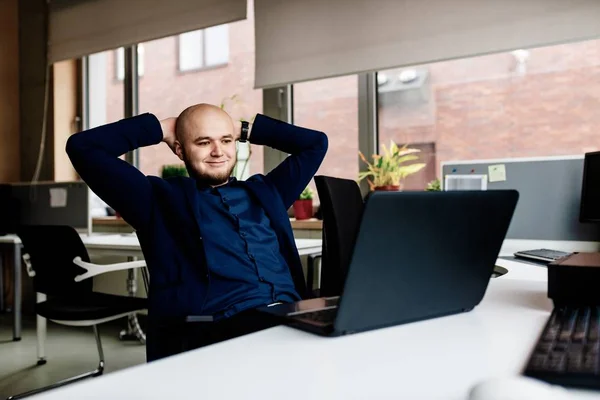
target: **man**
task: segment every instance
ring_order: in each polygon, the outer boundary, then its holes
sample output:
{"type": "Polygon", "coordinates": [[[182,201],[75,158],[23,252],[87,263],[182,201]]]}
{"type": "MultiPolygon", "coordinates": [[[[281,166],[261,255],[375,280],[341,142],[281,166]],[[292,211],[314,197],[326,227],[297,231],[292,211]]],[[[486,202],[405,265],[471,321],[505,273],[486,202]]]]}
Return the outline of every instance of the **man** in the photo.
{"type": "Polygon", "coordinates": [[[292,302],[306,296],[304,278],[287,211],[315,174],[327,151],[328,141],[324,133],[294,126],[259,114],[252,125],[234,122],[226,112],[212,105],[198,104],[183,111],[179,117],[160,121],[152,114],[140,115],[73,135],[67,142],[66,150],[76,170],[91,189],[135,228],[150,272],[149,321],[147,332],[147,360],[151,361],[194,347],[212,343],[265,327],[265,322],[251,312],[255,308],[280,302],[292,302]],[[139,147],[155,145],[163,141],[185,163],[190,177],[178,177],[165,180],[144,174],[118,157],[139,147]],[[254,175],[244,182],[229,177],[236,162],[236,144],[238,140],[269,146],[290,154],[280,165],[266,175],[254,175]],[[186,316],[211,315],[216,322],[182,325],[186,316]]]}

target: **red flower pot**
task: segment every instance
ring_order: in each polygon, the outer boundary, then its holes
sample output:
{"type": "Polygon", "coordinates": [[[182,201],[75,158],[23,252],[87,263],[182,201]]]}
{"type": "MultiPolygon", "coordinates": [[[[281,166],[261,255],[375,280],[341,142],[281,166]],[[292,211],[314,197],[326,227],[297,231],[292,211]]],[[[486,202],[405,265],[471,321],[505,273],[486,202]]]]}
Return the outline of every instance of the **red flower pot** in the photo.
{"type": "Polygon", "coordinates": [[[313,202],[311,198],[307,200],[296,200],[293,205],[294,215],[297,220],[303,220],[312,218],[313,214],[313,202]]]}

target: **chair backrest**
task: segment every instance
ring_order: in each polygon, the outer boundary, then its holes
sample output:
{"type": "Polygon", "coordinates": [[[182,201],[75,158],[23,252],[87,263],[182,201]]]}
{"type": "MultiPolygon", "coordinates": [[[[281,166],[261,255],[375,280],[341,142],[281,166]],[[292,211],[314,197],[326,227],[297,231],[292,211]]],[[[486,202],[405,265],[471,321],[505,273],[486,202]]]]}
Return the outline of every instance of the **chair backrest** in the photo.
{"type": "Polygon", "coordinates": [[[29,254],[32,267],[35,272],[33,279],[35,291],[49,295],[65,297],[74,296],[92,291],[93,279],[88,279],[78,283],[74,281],[75,276],[83,273],[86,271],[73,263],[73,259],[78,256],[84,261],[90,261],[87,251],[79,235],[75,229],[69,226],[47,225],[37,225],[35,226],[22,226],[17,229],[17,233],[23,243],[24,249],[23,254],[29,254]]]}
{"type": "Polygon", "coordinates": [[[12,186],[8,184],[0,184],[0,235],[11,234],[16,233],[16,229],[20,218],[20,204],[14,197],[12,193],[12,186]]]}
{"type": "Polygon", "coordinates": [[[323,221],[323,243],[320,296],[336,296],[341,294],[349,266],[363,211],[364,203],[358,184],[352,180],[323,176],[315,176],[315,182],[320,201],[323,221]]]}

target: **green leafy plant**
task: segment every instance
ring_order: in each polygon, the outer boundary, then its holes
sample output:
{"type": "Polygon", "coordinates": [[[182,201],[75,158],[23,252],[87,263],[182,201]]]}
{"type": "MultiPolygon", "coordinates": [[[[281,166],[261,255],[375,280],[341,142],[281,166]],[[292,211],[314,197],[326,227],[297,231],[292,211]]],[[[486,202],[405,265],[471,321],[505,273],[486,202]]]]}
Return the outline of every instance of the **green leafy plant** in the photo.
{"type": "Polygon", "coordinates": [[[437,179],[433,180],[427,184],[426,191],[441,191],[441,185],[440,180],[436,178],[437,179]]]}
{"type": "MultiPolygon", "coordinates": [[[[252,155],[252,147],[249,143],[245,144],[248,148],[248,157],[242,162],[239,161],[240,150],[240,146],[245,146],[243,144],[238,143],[237,154],[238,161],[234,167],[232,171],[231,175],[236,177],[240,179],[244,176],[248,167],[249,162],[252,155]]],[[[239,104],[243,103],[238,94],[234,94],[231,96],[223,98],[219,106],[223,110],[227,112],[231,112],[231,109],[228,110],[228,107],[234,107],[239,104]]],[[[253,123],[254,117],[249,120],[243,117],[238,120],[241,122],[248,121],[249,123],[253,123]]]]}
{"type": "Polygon", "coordinates": [[[228,101],[229,102],[235,104],[239,103],[240,102],[238,94],[234,94],[231,96],[223,98],[219,106],[221,109],[226,111],[226,106],[228,101]]]}
{"type": "Polygon", "coordinates": [[[425,167],[425,163],[404,164],[419,159],[415,154],[421,151],[418,149],[408,148],[407,145],[399,147],[392,141],[388,149],[384,144],[382,147],[383,155],[377,154],[372,156],[373,162],[369,162],[361,152],[359,152],[360,158],[368,165],[368,170],[360,173],[358,180],[360,181],[367,178],[371,191],[380,186],[400,186],[402,182],[406,177],[419,171],[425,167]]]}
{"type": "Polygon", "coordinates": [[[299,197],[299,200],[312,200],[314,194],[311,188],[307,186],[302,192],[299,197]]]}
{"type": "Polygon", "coordinates": [[[164,165],[161,172],[161,176],[164,180],[165,179],[178,176],[188,176],[187,168],[183,165],[164,165]]]}

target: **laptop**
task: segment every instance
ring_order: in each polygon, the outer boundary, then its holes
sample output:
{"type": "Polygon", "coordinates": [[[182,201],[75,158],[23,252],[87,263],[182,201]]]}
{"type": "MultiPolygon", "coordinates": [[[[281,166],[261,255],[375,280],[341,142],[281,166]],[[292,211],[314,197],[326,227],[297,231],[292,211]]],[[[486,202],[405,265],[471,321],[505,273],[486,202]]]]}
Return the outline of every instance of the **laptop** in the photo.
{"type": "Polygon", "coordinates": [[[397,192],[374,192],[367,198],[356,242],[341,297],[319,298],[261,308],[262,312],[275,316],[287,325],[324,336],[339,336],[470,311],[482,301],[518,200],[518,192],[514,190],[495,190],[491,191],[397,192]]]}

